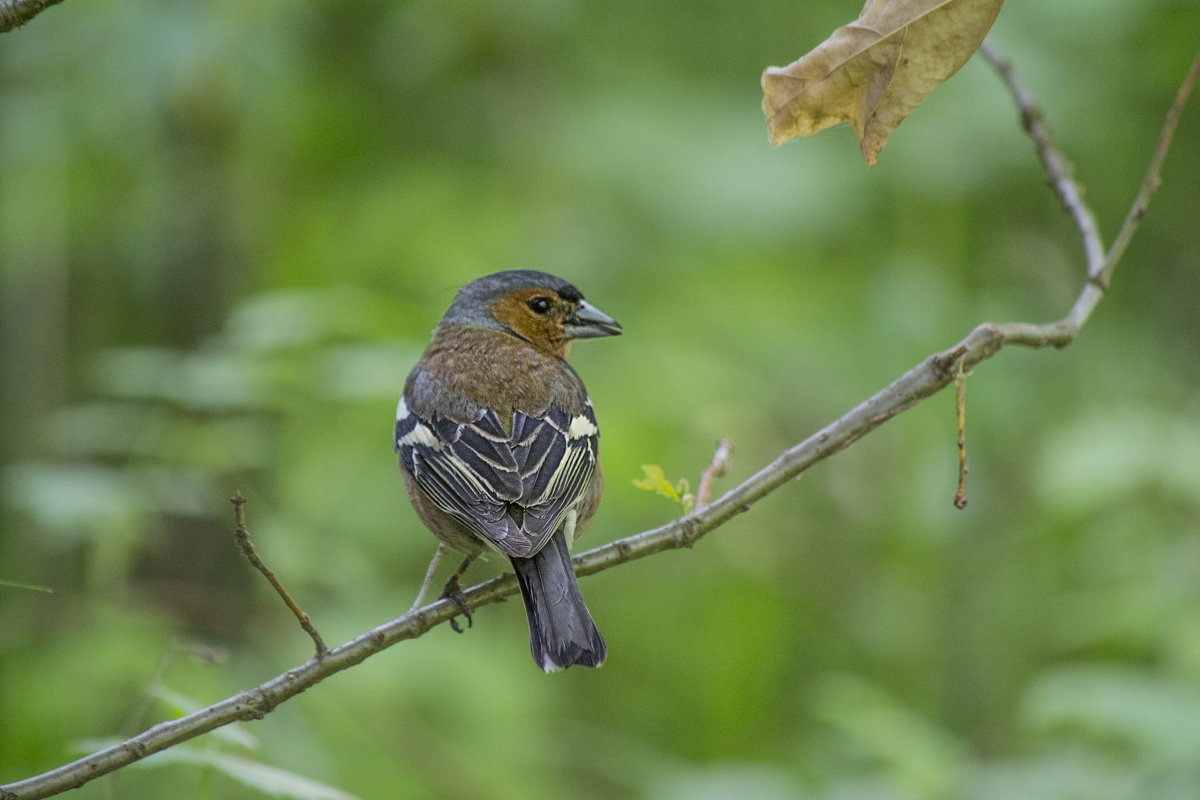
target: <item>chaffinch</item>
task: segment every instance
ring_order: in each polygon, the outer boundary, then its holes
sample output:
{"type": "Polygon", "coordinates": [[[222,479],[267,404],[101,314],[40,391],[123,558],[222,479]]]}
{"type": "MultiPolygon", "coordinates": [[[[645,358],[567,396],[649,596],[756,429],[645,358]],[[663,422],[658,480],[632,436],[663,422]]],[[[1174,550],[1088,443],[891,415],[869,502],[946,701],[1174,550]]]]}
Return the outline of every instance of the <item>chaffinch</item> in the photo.
{"type": "Polygon", "coordinates": [[[573,285],[555,276],[531,270],[511,270],[483,277],[463,286],[434,330],[431,343],[407,379],[397,410],[394,443],[408,495],[420,519],[444,544],[468,556],[464,566],[490,546],[511,559],[526,608],[533,659],[546,672],[578,664],[594,668],[604,662],[607,650],[580,593],[568,548],[587,528],[599,504],[604,482],[598,456],[598,427],[590,398],[580,378],[567,361],[573,340],[620,334],[620,324],[590,304],[573,285]]]}

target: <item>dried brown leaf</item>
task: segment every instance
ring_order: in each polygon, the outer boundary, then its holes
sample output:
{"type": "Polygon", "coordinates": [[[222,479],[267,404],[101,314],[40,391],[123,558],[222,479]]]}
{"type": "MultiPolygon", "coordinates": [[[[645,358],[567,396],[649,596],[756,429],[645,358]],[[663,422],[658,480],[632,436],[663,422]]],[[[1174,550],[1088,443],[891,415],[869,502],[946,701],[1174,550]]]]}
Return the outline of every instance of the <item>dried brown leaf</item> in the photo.
{"type": "Polygon", "coordinates": [[[926,95],[960,68],[979,47],[998,14],[1004,0],[867,0],[859,19],[836,30],[824,43],[785,68],[770,67],[762,73],[763,105],[771,145],[779,145],[796,136],[805,136],[840,122],[851,122],[868,166],[874,164],[890,133],[922,102],[926,95]]]}

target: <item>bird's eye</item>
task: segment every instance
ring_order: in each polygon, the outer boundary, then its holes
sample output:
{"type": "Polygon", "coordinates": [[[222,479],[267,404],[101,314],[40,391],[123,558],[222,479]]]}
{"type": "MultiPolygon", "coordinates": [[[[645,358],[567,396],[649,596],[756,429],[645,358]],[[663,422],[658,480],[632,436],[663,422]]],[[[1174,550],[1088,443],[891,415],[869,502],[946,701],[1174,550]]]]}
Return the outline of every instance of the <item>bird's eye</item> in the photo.
{"type": "Polygon", "coordinates": [[[528,307],[537,314],[545,314],[550,310],[552,303],[549,297],[542,296],[535,296],[527,302],[528,307]]]}

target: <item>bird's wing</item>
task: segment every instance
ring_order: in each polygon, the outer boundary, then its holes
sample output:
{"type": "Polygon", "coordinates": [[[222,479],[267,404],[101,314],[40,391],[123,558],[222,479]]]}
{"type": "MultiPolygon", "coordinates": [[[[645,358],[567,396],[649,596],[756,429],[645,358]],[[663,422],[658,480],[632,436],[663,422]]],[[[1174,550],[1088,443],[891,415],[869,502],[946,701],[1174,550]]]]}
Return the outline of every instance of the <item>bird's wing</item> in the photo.
{"type": "Polygon", "coordinates": [[[406,398],[402,397],[398,406],[394,440],[395,449],[405,469],[438,507],[456,518],[478,535],[504,549],[511,528],[507,515],[508,505],[520,498],[522,488],[514,456],[508,444],[509,438],[494,412],[481,408],[471,423],[458,423],[442,417],[424,418],[410,409],[406,398]]]}
{"type": "Polygon", "coordinates": [[[522,485],[522,494],[519,503],[525,510],[521,527],[532,553],[538,552],[558,527],[565,514],[578,503],[591,481],[597,461],[598,445],[598,429],[591,404],[589,399],[581,413],[573,417],[554,404],[543,414],[531,417],[519,412],[514,415],[511,442],[522,485]]]}
{"type": "Polygon", "coordinates": [[[505,432],[494,410],[480,409],[474,421],[465,424],[439,417],[426,419],[413,412],[403,397],[398,407],[394,442],[403,466],[437,506],[508,555],[525,558],[537,552],[553,534],[567,511],[579,501],[593,474],[596,461],[598,431],[589,401],[583,413],[573,417],[552,404],[543,415],[514,414],[511,436],[505,432]]]}

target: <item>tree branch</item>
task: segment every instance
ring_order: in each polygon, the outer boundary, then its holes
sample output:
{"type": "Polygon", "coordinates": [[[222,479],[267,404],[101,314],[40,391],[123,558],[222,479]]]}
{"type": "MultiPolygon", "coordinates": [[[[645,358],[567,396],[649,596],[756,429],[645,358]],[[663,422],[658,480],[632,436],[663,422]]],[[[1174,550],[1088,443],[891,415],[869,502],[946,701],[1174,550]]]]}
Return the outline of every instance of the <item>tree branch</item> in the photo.
{"type": "Polygon", "coordinates": [[[247,499],[238,491],[231,500],[235,510],[235,539],[240,549],[254,568],[258,570],[269,582],[296,618],[300,626],[313,640],[317,657],[325,653],[328,649],[309,617],[297,604],[283,585],[257,554],[249,536],[245,521],[244,508],[247,499]]]}
{"type": "Polygon", "coordinates": [[[1031,138],[1047,176],[1048,183],[1052,187],[1075,224],[1085,251],[1088,278],[1096,277],[1103,267],[1104,250],[1096,222],[1091,211],[1082,200],[1082,192],[1071,176],[1072,168],[1055,148],[1049,130],[1045,124],[1043,111],[1016,75],[1010,62],[993,47],[989,39],[984,41],[979,52],[999,74],[1009,90],[1020,114],[1022,127],[1031,138]]]}
{"type": "Polygon", "coordinates": [[[0,33],[10,31],[23,25],[45,9],[62,1],[63,0],[0,0],[0,33]]]}
{"type": "Polygon", "coordinates": [[[1050,182],[1073,220],[1080,235],[1086,257],[1088,279],[1070,311],[1059,321],[1042,325],[1013,323],[1003,326],[1006,342],[1033,347],[1064,347],[1074,340],[1107,289],[1113,272],[1134,233],[1144,217],[1152,195],[1159,185],[1161,167],[1183,109],[1200,75],[1200,51],[1196,55],[1168,112],[1140,188],[1111,247],[1105,252],[1093,215],[1082,200],[1079,187],[1071,178],[1065,161],[1053,146],[1040,109],[1013,71],[1010,64],[986,40],[979,50],[1005,81],[1021,114],[1022,124],[1033,140],[1050,182]]]}
{"type": "MultiPolygon", "coordinates": [[[[997,352],[1002,339],[996,326],[982,325],[955,348],[929,357],[852,411],[787,451],[749,479],[705,507],[661,527],[609,543],[574,557],[576,573],[585,576],[666,550],[687,547],[815,463],[838,452],[890,418],[932,394],[953,380],[958,359],[970,365],[997,352]]],[[[400,641],[415,638],[462,612],[456,602],[440,600],[379,626],[256,687],[188,715],[154,725],[138,735],[49,772],[0,787],[0,800],[31,800],[52,796],[227,724],[260,719],[283,702],[335,674],[400,641]]],[[[466,603],[475,610],[517,593],[515,576],[506,574],[465,590],[466,603]]]]}
{"type": "Polygon", "coordinates": [[[965,508],[967,504],[966,493],[966,478],[968,471],[966,453],[965,430],[965,391],[966,373],[960,359],[955,377],[956,393],[956,411],[958,462],[958,482],[956,492],[953,498],[953,504],[960,510],[965,508]]]}
{"type": "MultiPolygon", "coordinates": [[[[1087,258],[1087,279],[1070,313],[1063,320],[1045,325],[1018,323],[980,325],[955,346],[927,357],[863,403],[785,452],[750,478],[712,502],[664,526],[615,541],[576,556],[573,564],[581,577],[664,551],[693,546],[699,539],[818,462],[842,450],[877,427],[953,382],[959,373],[998,353],[1006,342],[1032,347],[1062,347],[1072,342],[1104,292],[1104,286],[1143,215],[1180,113],[1200,69],[1200,53],[1188,74],[1167,117],[1146,177],[1113,247],[1105,256],[1094,221],[1042,123],[1040,111],[1012,73],[1011,66],[985,44],[983,51],[1008,84],[1051,182],[1076,224],[1087,258]]],[[[440,599],[367,632],[260,685],[184,717],[157,724],[137,736],[46,773],[0,787],[0,800],[30,800],[52,796],[231,722],[260,719],[282,703],[325,679],[400,641],[415,638],[460,613],[457,603],[440,599]]],[[[514,575],[506,574],[468,589],[464,597],[473,609],[500,601],[518,591],[514,575]]]]}
{"type": "Polygon", "coordinates": [[[1139,226],[1146,212],[1151,196],[1160,184],[1160,170],[1183,109],[1200,75],[1200,51],[1198,51],[1188,72],[1166,116],[1160,136],[1138,193],[1106,257],[1099,275],[1102,285],[1107,286],[1110,275],[1123,254],[1133,234],[1139,226]]]}
{"type": "Polygon", "coordinates": [[[696,497],[696,507],[702,507],[708,504],[711,496],[712,483],[715,479],[725,476],[730,466],[734,449],[734,445],[731,439],[723,438],[719,442],[709,465],[702,473],[698,482],[696,497]]]}

